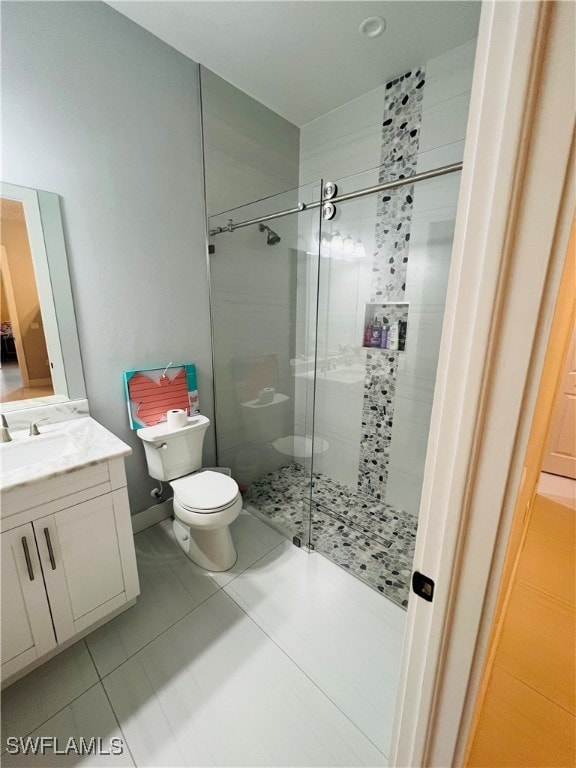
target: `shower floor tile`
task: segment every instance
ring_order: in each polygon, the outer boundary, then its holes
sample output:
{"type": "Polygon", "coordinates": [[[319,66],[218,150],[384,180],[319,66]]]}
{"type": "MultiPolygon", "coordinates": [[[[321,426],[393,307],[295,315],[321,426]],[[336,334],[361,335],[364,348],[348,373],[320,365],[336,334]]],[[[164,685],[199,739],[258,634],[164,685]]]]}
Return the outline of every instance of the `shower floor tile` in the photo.
{"type": "MultiPolygon", "coordinates": [[[[417,526],[417,518],[336,481],[319,473],[314,473],[311,537],[314,548],[403,608],[407,605],[417,526]]],[[[288,536],[296,536],[307,542],[310,495],[309,475],[302,466],[291,463],[255,482],[243,497],[247,509],[269,521],[288,536]]]]}

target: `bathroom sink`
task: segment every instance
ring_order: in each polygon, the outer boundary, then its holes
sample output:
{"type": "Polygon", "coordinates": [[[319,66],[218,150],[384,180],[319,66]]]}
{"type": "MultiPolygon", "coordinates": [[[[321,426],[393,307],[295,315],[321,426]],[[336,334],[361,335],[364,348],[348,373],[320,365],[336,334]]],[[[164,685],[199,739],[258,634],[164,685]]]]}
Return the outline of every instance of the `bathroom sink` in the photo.
{"type": "Polygon", "coordinates": [[[2,444],[0,448],[0,461],[2,472],[7,472],[43,462],[56,460],[75,451],[75,446],[68,434],[58,433],[15,439],[11,442],[2,444]]]}
{"type": "Polygon", "coordinates": [[[363,383],[365,379],[365,372],[364,368],[357,369],[355,368],[350,369],[344,368],[333,370],[320,375],[326,380],[341,383],[353,384],[354,383],[363,383]]]}
{"type": "MultiPolygon", "coordinates": [[[[349,367],[336,368],[324,371],[320,370],[317,374],[318,381],[325,382],[333,382],[339,384],[354,384],[363,383],[366,375],[364,366],[358,365],[353,365],[349,367]]],[[[294,376],[300,378],[304,378],[312,380],[316,373],[312,370],[301,373],[295,373],[294,376]]]]}

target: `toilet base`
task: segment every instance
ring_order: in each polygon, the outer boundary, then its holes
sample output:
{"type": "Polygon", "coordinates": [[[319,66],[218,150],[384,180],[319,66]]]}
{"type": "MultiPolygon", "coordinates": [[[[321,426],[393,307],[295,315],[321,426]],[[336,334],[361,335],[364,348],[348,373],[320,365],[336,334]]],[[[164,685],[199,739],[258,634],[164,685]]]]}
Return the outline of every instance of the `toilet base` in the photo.
{"type": "Polygon", "coordinates": [[[237,553],[232,540],[229,525],[213,529],[194,529],[182,523],[176,516],[173,522],[173,528],[176,539],[188,558],[207,571],[220,572],[229,570],[234,566],[237,560],[237,553]]]}

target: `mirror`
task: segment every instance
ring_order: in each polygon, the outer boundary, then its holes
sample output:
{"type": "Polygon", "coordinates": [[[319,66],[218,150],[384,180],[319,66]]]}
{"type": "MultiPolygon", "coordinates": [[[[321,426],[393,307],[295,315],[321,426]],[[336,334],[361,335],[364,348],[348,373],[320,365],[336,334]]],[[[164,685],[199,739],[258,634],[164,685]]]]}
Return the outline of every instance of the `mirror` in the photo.
{"type": "Polygon", "coordinates": [[[1,340],[0,396],[3,411],[13,411],[43,403],[58,402],[86,397],[60,209],[59,197],[55,194],[2,182],[0,200],[0,275],[1,289],[0,306],[1,340]]]}

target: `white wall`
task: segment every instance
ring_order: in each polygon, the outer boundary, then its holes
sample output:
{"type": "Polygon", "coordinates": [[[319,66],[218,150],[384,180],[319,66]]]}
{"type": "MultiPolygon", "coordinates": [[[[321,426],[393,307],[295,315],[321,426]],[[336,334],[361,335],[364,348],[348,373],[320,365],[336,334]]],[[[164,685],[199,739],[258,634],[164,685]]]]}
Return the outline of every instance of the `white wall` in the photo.
{"type": "MultiPolygon", "coordinates": [[[[2,7],[3,171],[6,182],[52,191],[61,196],[66,240],[88,397],[93,416],[134,447],[134,455],[126,460],[132,513],[149,506],[153,481],[148,477],[141,443],[128,427],[121,376],[124,369],[188,360],[197,363],[202,411],[213,420],[211,360],[199,95],[196,64],[101,2],[4,2],[2,7]]],[[[205,462],[214,462],[213,432],[206,438],[205,462]]]]}

